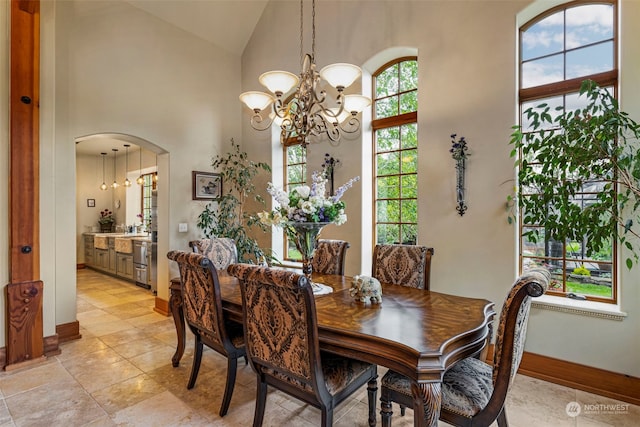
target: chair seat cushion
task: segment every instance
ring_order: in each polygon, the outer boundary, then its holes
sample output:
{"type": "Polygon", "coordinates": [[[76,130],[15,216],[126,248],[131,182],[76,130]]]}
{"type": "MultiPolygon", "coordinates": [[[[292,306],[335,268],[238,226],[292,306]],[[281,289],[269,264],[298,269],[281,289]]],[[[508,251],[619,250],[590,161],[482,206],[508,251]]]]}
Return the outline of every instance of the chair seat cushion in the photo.
{"type": "MultiPolygon", "coordinates": [[[[492,366],[474,358],[466,358],[452,366],[444,375],[442,386],[442,409],[454,413],[471,418],[486,406],[493,391],[492,376],[492,366]]],[[[383,377],[381,383],[384,387],[408,396],[412,396],[411,387],[411,380],[404,376],[389,370],[383,377]]]]}
{"type": "Polygon", "coordinates": [[[333,355],[326,353],[321,354],[323,372],[325,383],[330,394],[334,395],[340,392],[350,384],[366,373],[367,370],[371,368],[371,364],[348,358],[333,355]]]}
{"type": "MultiPolygon", "coordinates": [[[[331,395],[335,395],[345,389],[346,387],[366,373],[367,369],[371,368],[371,364],[343,357],[322,353],[321,357],[322,361],[322,367],[326,388],[331,395]]],[[[284,381],[291,383],[308,392],[313,392],[311,385],[288,376],[272,369],[265,369],[265,373],[284,381]]]]}

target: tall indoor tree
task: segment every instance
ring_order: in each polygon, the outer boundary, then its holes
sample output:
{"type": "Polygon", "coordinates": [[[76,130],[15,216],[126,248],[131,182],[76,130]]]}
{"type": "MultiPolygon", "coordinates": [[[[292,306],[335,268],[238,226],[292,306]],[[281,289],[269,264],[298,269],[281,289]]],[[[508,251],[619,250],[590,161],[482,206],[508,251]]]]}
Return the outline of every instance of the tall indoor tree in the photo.
{"type": "MultiPolygon", "coordinates": [[[[510,144],[514,146],[510,156],[516,158],[517,175],[519,187],[515,196],[509,196],[508,204],[520,210],[522,223],[538,225],[522,233],[531,241],[583,242],[588,256],[608,248],[616,239],[630,251],[630,256],[625,259],[628,269],[637,263],[640,241],[640,125],[619,109],[618,102],[607,89],[602,88],[589,79],[581,83],[580,96],[586,98],[586,105],[571,112],[560,107],[553,109],[546,102],[528,109],[523,114],[526,125],[514,126],[510,144]],[[590,195],[585,202],[584,194],[590,195]],[[580,201],[576,194],[582,194],[580,201]]],[[[508,218],[511,223],[515,219],[513,210],[508,218]]]]}

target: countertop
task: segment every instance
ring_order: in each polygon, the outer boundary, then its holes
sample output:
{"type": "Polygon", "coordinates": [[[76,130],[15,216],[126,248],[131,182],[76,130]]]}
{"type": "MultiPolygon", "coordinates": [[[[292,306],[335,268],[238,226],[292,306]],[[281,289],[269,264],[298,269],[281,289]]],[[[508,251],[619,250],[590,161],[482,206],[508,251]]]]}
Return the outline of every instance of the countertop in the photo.
{"type": "Polygon", "coordinates": [[[111,233],[89,232],[84,232],[83,235],[103,236],[110,238],[129,238],[133,240],[147,241],[150,242],[152,241],[150,234],[146,233],[111,233]]]}

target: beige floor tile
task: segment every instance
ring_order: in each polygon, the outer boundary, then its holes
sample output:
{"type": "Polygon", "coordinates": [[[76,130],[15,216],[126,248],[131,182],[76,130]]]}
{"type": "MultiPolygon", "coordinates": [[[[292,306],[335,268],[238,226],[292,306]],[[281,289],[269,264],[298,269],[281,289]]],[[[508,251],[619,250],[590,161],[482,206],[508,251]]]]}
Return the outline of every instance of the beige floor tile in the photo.
{"type": "MultiPolygon", "coordinates": [[[[155,298],[149,291],[126,282],[86,269],[77,272],[78,317],[82,339],[61,344],[62,353],[39,365],[10,372],[0,372],[0,426],[83,426],[102,427],[125,426],[215,426],[241,427],[252,425],[255,403],[256,375],[243,361],[239,359],[236,384],[228,414],[222,419],[218,414],[226,378],[227,360],[206,346],[196,386],[191,390],[186,389],[193,359],[193,336],[188,329],[185,353],[178,367],[172,367],[171,362],[177,340],[173,319],[153,312],[155,298]]],[[[518,375],[507,399],[507,412],[511,427],[637,427],[640,411],[638,406],[619,407],[620,413],[608,413],[605,406],[625,403],[518,375]],[[566,405],[575,400],[585,409],[576,417],[567,416],[566,405]]],[[[320,424],[320,411],[276,390],[269,390],[264,427],[312,427],[320,424]]],[[[366,386],[335,409],[334,427],[367,426],[368,411],[366,386]]],[[[394,405],[393,427],[413,427],[413,412],[409,408],[402,418],[398,406],[394,405]]],[[[379,401],[376,405],[377,421],[380,426],[379,401]]],[[[385,373],[384,368],[379,368],[379,377],[385,373]]]]}
{"type": "Polygon", "coordinates": [[[116,413],[113,417],[114,422],[119,425],[138,426],[207,426],[209,421],[196,414],[182,401],[168,391],[166,391],[157,395],[131,406],[116,413]]]}
{"type": "Polygon", "coordinates": [[[109,414],[115,414],[115,413],[147,399],[155,396],[166,391],[166,388],[162,386],[145,374],[142,374],[115,384],[92,393],[92,396],[101,407],[109,414]]]}
{"type": "Polygon", "coordinates": [[[96,419],[105,415],[105,411],[95,402],[77,382],[70,380],[63,382],[55,382],[51,388],[44,385],[34,388],[26,392],[17,394],[6,399],[6,403],[16,426],[82,426],[96,419]]]}

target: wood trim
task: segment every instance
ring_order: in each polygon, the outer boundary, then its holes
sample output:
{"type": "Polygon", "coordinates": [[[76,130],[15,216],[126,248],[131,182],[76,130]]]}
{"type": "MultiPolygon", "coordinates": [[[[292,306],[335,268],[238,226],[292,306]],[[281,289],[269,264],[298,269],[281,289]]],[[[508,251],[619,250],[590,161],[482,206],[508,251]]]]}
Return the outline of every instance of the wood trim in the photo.
{"type": "Polygon", "coordinates": [[[155,300],[155,304],[154,311],[160,314],[165,316],[169,316],[171,313],[169,302],[160,298],[156,296],[155,300]]]}
{"type": "Polygon", "coordinates": [[[58,325],[56,325],[56,333],[58,337],[60,343],[82,338],[82,336],[80,333],[80,323],[76,319],[76,321],[58,325]]]}
{"type": "Polygon", "coordinates": [[[17,283],[39,279],[40,250],[39,245],[39,94],[40,4],[39,0],[11,0],[11,38],[10,129],[10,165],[11,171],[9,187],[10,191],[9,211],[10,231],[10,282],[17,283]]]}
{"type": "Polygon", "coordinates": [[[10,371],[38,364],[47,360],[46,358],[57,355],[62,353],[59,347],[59,338],[57,334],[43,338],[44,356],[28,361],[18,363],[7,366],[6,360],[7,348],[5,347],[0,348],[0,366],[7,371],[10,371]]]}
{"type": "Polygon", "coordinates": [[[532,353],[524,352],[518,373],[538,379],[615,399],[636,405],[640,405],[640,378],[566,361],[532,353]]]}
{"type": "Polygon", "coordinates": [[[50,336],[43,339],[44,347],[44,356],[49,357],[56,355],[61,354],[61,350],[59,346],[59,338],[58,334],[50,336]]]}

